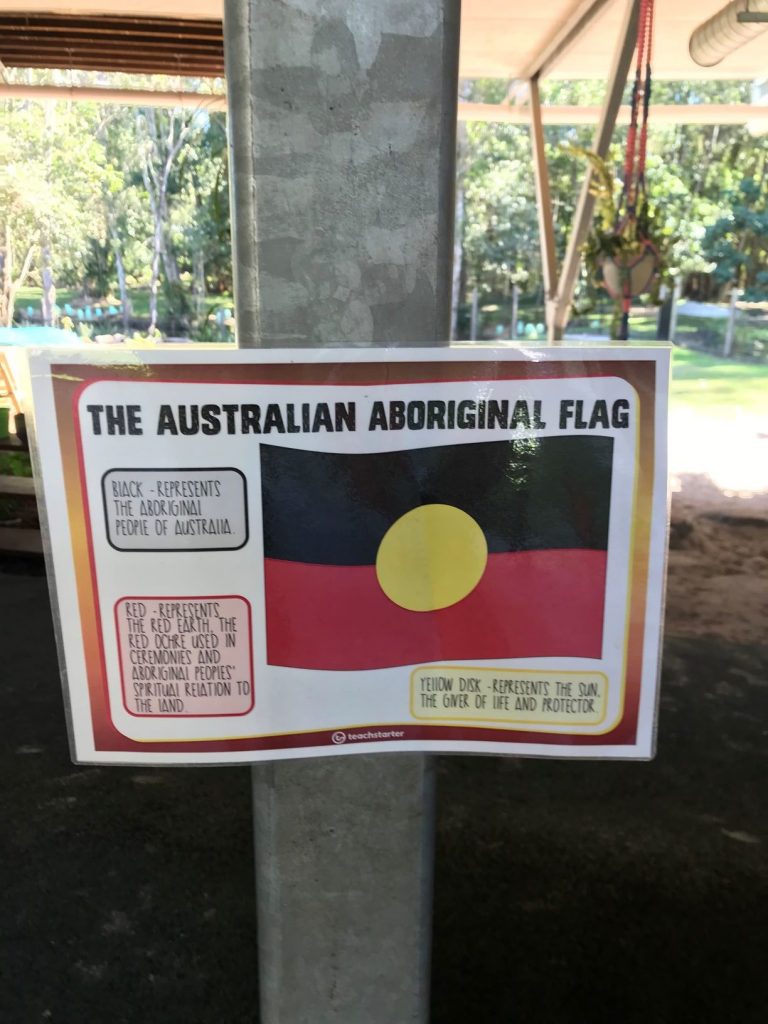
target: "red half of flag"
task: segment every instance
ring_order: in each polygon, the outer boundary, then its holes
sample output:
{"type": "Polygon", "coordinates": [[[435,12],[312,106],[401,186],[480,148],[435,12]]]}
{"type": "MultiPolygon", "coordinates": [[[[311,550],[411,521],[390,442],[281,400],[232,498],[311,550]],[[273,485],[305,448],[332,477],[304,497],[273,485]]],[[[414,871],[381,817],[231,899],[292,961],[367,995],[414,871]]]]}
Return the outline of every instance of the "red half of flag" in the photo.
{"type": "Polygon", "coordinates": [[[336,566],[269,559],[265,560],[269,663],[277,665],[330,670],[364,670],[444,660],[555,657],[600,658],[602,644],[606,551],[585,549],[545,550],[491,554],[481,582],[465,599],[450,607],[430,612],[411,612],[393,603],[380,589],[374,565],[336,566]]]}

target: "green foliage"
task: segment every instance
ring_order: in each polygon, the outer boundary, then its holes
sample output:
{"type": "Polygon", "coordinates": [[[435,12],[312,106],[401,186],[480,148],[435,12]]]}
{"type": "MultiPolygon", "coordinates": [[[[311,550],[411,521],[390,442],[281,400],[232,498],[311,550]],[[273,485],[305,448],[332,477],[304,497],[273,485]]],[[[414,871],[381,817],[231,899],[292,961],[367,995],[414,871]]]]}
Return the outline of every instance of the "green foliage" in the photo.
{"type": "MultiPolygon", "coordinates": [[[[650,236],[661,255],[669,275],[715,272],[715,281],[737,278],[752,298],[768,298],[768,265],[764,227],[767,138],[753,138],[743,126],[658,125],[650,124],[646,170],[647,205],[640,211],[639,230],[650,236]],[[740,193],[743,178],[761,184],[760,197],[740,193]]],[[[526,275],[525,293],[543,303],[534,182],[528,127],[497,123],[468,123],[461,152],[459,186],[463,191],[463,296],[477,286],[484,302],[507,303],[512,276],[521,272],[526,275]]],[[[555,223],[556,255],[562,260],[593,132],[591,127],[546,126],[544,134],[555,223]]],[[[605,293],[595,284],[597,260],[633,242],[617,236],[613,233],[619,186],[610,168],[620,165],[626,139],[626,128],[619,128],[604,167],[595,167],[596,214],[595,230],[587,246],[585,271],[577,285],[575,310],[594,309],[605,293]]],[[[724,81],[654,83],[653,104],[736,103],[749,101],[749,83],[724,81]]],[[[551,104],[597,106],[603,101],[604,82],[546,82],[542,87],[542,101],[551,104]]],[[[477,102],[503,102],[509,85],[493,79],[462,83],[462,98],[477,102]]]]}
{"type": "Polygon", "coordinates": [[[512,276],[525,272],[538,280],[539,271],[533,256],[537,255],[538,229],[535,205],[532,201],[533,180],[527,139],[513,126],[496,126],[474,123],[467,126],[467,148],[471,156],[464,182],[465,219],[463,237],[464,258],[468,285],[476,285],[488,293],[507,290],[512,276]]]}
{"type": "MultiPolygon", "coordinates": [[[[193,336],[209,336],[218,329],[206,319],[214,298],[232,293],[226,127],[224,114],[203,111],[144,111],[97,104],[40,104],[28,101],[0,101],[0,281],[10,265],[15,282],[30,255],[28,281],[38,296],[42,280],[42,241],[47,241],[59,303],[91,303],[108,295],[127,299],[127,326],[109,327],[127,333],[146,326],[154,241],[154,218],[144,173],[161,173],[168,140],[183,139],[169,166],[163,237],[167,259],[160,261],[157,303],[161,329],[182,328],[193,336]]],[[[754,298],[768,296],[768,202],[765,170],[768,140],[753,138],[744,127],[683,125],[655,127],[652,123],[648,149],[646,226],[672,273],[710,272],[724,288],[733,279],[754,298]]],[[[458,227],[463,250],[461,290],[465,298],[476,285],[484,305],[498,305],[506,325],[512,283],[522,288],[521,318],[544,319],[534,180],[528,127],[474,122],[461,127],[459,190],[463,199],[463,216],[458,227]]],[[[545,136],[558,257],[562,260],[593,132],[592,127],[547,126],[545,136]]],[[[625,242],[614,234],[616,183],[610,168],[619,164],[627,129],[618,129],[605,168],[594,167],[597,205],[591,272],[583,273],[576,296],[577,309],[594,308],[602,296],[593,279],[596,257],[625,242]]],[[[655,82],[653,103],[748,102],[748,82],[655,82]]],[[[542,83],[544,103],[595,107],[603,101],[604,81],[542,83]]],[[[507,102],[509,83],[495,78],[461,83],[461,97],[478,102],[507,102]]],[[[115,75],[117,87],[219,89],[218,83],[168,81],[145,76],[115,75]]],[[[29,83],[63,84],[60,71],[23,72],[29,83]]],[[[65,83],[94,84],[86,72],[71,72],[65,83]]],[[[17,305],[23,307],[22,289],[16,286],[17,305]]],[[[18,80],[21,73],[10,68],[6,77],[18,80]]]]}
{"type": "Polygon", "coordinates": [[[744,290],[746,300],[760,300],[768,291],[768,189],[762,171],[758,179],[744,178],[732,195],[732,205],[728,214],[717,219],[706,231],[703,242],[703,249],[714,264],[713,277],[722,285],[735,284],[744,290]]]}
{"type": "MultiPolygon", "coordinates": [[[[188,326],[194,310],[208,293],[231,292],[232,280],[229,228],[227,151],[225,115],[203,111],[147,111],[137,116],[136,108],[69,103],[43,104],[25,100],[0,102],[0,282],[9,263],[18,275],[30,250],[29,268],[16,286],[41,287],[43,241],[50,251],[49,267],[61,301],[91,303],[107,296],[124,299],[131,284],[148,286],[151,274],[155,217],[144,177],[147,155],[154,171],[163,171],[169,124],[174,123],[185,134],[181,145],[170,161],[165,208],[160,213],[164,226],[164,254],[159,270],[159,310],[166,326],[188,326]],[[146,124],[151,120],[157,128],[155,151],[148,154],[146,124]],[[5,234],[11,235],[10,259],[6,254],[5,234]]],[[[113,76],[126,88],[169,88],[169,83],[149,76],[113,76]]],[[[25,72],[25,82],[58,84],[58,72],[25,72]]],[[[211,85],[193,80],[188,86],[204,92],[211,85]]],[[[126,317],[147,317],[128,308],[126,317]]],[[[87,73],[74,73],[86,83],[87,73]]],[[[0,319],[5,314],[0,296],[0,319]]]]}
{"type": "Polygon", "coordinates": [[[30,459],[27,454],[20,452],[0,452],[0,474],[4,475],[24,477],[31,477],[32,473],[30,459]]]}
{"type": "Polygon", "coordinates": [[[16,291],[29,280],[40,283],[46,270],[56,279],[81,275],[90,238],[102,236],[104,223],[99,206],[94,207],[92,197],[98,192],[104,169],[103,153],[92,137],[94,122],[92,104],[76,113],[71,105],[45,105],[7,101],[0,104],[0,271],[0,323],[11,323],[16,291]]]}
{"type": "Polygon", "coordinates": [[[95,112],[92,103],[76,108],[69,104],[43,105],[29,102],[7,101],[0,105],[0,174],[5,192],[0,217],[17,217],[14,225],[19,245],[38,244],[41,233],[66,236],[66,244],[56,247],[57,256],[64,272],[79,272],[89,239],[100,236],[104,230],[101,211],[92,205],[93,194],[98,192],[105,169],[103,151],[94,138],[95,112]]]}
{"type": "Polygon", "coordinates": [[[627,218],[622,207],[622,183],[616,178],[613,166],[591,151],[573,145],[566,147],[569,154],[585,161],[590,167],[592,172],[590,191],[595,198],[594,223],[583,249],[587,268],[595,282],[599,283],[603,262],[607,259],[612,259],[620,263],[636,257],[641,251],[645,242],[650,241],[654,246],[659,258],[658,272],[663,272],[669,240],[647,196],[641,192],[637,198],[636,218],[627,218]]]}
{"type": "MultiPolygon", "coordinates": [[[[498,123],[469,122],[465,127],[460,145],[459,187],[463,194],[464,212],[461,228],[463,255],[463,281],[468,289],[477,286],[483,298],[507,298],[515,280],[526,294],[543,304],[538,223],[529,131],[528,127],[498,123]]],[[[563,258],[582,175],[580,164],[563,148],[569,144],[588,149],[593,134],[589,127],[546,127],[545,137],[558,256],[563,258]]],[[[542,87],[543,100],[555,104],[595,104],[600,102],[603,85],[598,82],[551,82],[542,87]]],[[[492,103],[504,101],[509,85],[499,80],[476,80],[462,84],[462,98],[476,102],[492,103]]]]}

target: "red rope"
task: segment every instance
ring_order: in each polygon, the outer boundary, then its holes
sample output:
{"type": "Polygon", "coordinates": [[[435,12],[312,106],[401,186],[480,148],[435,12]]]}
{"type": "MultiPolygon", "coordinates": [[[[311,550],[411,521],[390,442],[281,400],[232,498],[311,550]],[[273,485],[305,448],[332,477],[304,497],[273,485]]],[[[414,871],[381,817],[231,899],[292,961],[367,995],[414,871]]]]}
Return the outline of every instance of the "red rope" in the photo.
{"type": "Polygon", "coordinates": [[[651,77],[651,65],[654,0],[640,0],[637,31],[637,55],[635,77],[632,95],[630,126],[628,132],[624,168],[624,186],[623,191],[629,217],[634,217],[638,195],[642,187],[645,168],[647,143],[647,132],[651,77]],[[638,139],[639,114],[641,101],[643,105],[643,116],[638,139]]]}
{"type": "Polygon", "coordinates": [[[640,0],[640,8],[638,19],[636,49],[637,57],[634,83],[632,92],[631,117],[627,140],[624,171],[625,191],[630,190],[634,171],[634,166],[638,120],[638,111],[639,95],[642,78],[642,61],[645,42],[646,12],[647,0],[640,0]]]}
{"type": "Polygon", "coordinates": [[[653,32],[654,4],[653,0],[647,0],[647,28],[646,32],[647,40],[647,55],[643,88],[643,120],[640,139],[638,161],[638,171],[639,181],[643,184],[645,169],[650,98],[651,92],[651,75],[653,32]]]}
{"type": "MultiPolygon", "coordinates": [[[[624,182],[617,217],[616,229],[617,234],[628,222],[637,222],[637,209],[640,198],[645,196],[645,172],[651,84],[651,71],[654,9],[654,0],[639,0],[636,49],[637,53],[635,76],[632,93],[630,123],[628,132],[624,168],[624,182]],[[620,222],[622,205],[626,211],[624,225],[620,222]],[[642,121],[638,137],[641,101],[643,106],[642,121]]],[[[619,337],[624,340],[628,339],[632,295],[631,286],[631,269],[623,260],[620,266],[622,323],[619,337]]]]}

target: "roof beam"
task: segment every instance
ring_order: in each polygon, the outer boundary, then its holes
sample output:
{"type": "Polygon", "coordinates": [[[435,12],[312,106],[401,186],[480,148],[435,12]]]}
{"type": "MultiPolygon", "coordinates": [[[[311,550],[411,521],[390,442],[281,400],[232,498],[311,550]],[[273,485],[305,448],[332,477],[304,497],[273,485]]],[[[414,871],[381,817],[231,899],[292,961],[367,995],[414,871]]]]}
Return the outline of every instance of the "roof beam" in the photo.
{"type": "MultiPolygon", "coordinates": [[[[13,99],[46,102],[93,102],[131,106],[202,108],[213,111],[226,111],[227,99],[224,93],[204,93],[174,90],[130,90],[105,87],[77,87],[42,85],[6,84],[0,83],[0,101],[13,99]]],[[[768,105],[736,103],[732,104],[688,104],[651,106],[650,119],[654,126],[685,124],[708,125],[753,125],[757,127],[768,127],[768,105]]],[[[461,123],[475,121],[530,126],[531,111],[528,105],[481,104],[458,101],[458,119],[461,123]]],[[[540,108],[543,125],[594,125],[600,120],[599,107],[544,106],[540,108]]],[[[617,124],[629,124],[630,108],[622,105],[617,118],[617,124]]]]}
{"type": "Polygon", "coordinates": [[[551,68],[572,48],[579,38],[598,16],[611,4],[614,0],[577,0],[560,24],[539,48],[536,55],[527,65],[518,77],[524,80],[545,77],[551,68]]]}
{"type": "Polygon", "coordinates": [[[182,91],[129,90],[94,87],[39,86],[8,84],[0,84],[0,100],[9,99],[48,102],[89,102],[144,107],[203,109],[209,111],[227,111],[227,100],[224,94],[210,94],[182,91]]]}
{"type": "Polygon", "coordinates": [[[536,194],[543,281],[547,323],[551,320],[554,312],[552,306],[556,296],[558,276],[554,218],[545,145],[538,79],[534,78],[529,82],[530,92],[531,141],[536,194]]]}
{"type": "MultiPolygon", "coordinates": [[[[686,124],[707,125],[740,125],[768,120],[768,106],[746,103],[718,104],[697,103],[693,104],[666,104],[652,105],[650,109],[650,120],[653,126],[686,124]]],[[[531,119],[531,110],[527,104],[487,104],[458,101],[458,121],[471,122],[501,123],[528,126],[531,119]]],[[[541,118],[544,126],[553,125],[569,126],[596,125],[600,119],[601,108],[596,106],[541,105],[541,118]]],[[[626,105],[619,108],[616,124],[629,125],[631,109],[626,105]]]]}
{"type": "MultiPolygon", "coordinates": [[[[591,225],[595,202],[591,187],[592,167],[588,165],[574,215],[553,306],[553,315],[548,324],[548,330],[550,343],[560,344],[570,314],[570,310],[581,261],[581,249],[591,225]]],[[[592,149],[603,160],[607,154],[636,47],[639,10],[639,0],[629,0],[622,26],[608,82],[603,109],[596,129],[592,149]]]]}

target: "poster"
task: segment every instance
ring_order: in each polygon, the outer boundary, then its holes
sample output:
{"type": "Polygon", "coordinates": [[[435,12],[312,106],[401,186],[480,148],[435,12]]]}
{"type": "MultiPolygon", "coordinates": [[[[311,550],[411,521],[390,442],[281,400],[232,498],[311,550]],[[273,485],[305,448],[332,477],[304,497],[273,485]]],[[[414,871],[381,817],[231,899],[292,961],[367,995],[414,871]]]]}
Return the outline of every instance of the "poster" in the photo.
{"type": "Polygon", "coordinates": [[[467,752],[569,757],[648,758],[653,754],[667,521],[666,436],[668,353],[664,348],[474,348],[414,350],[220,351],[86,351],[35,353],[31,359],[36,446],[74,759],[90,763],[218,763],[390,751],[467,752]]]}

